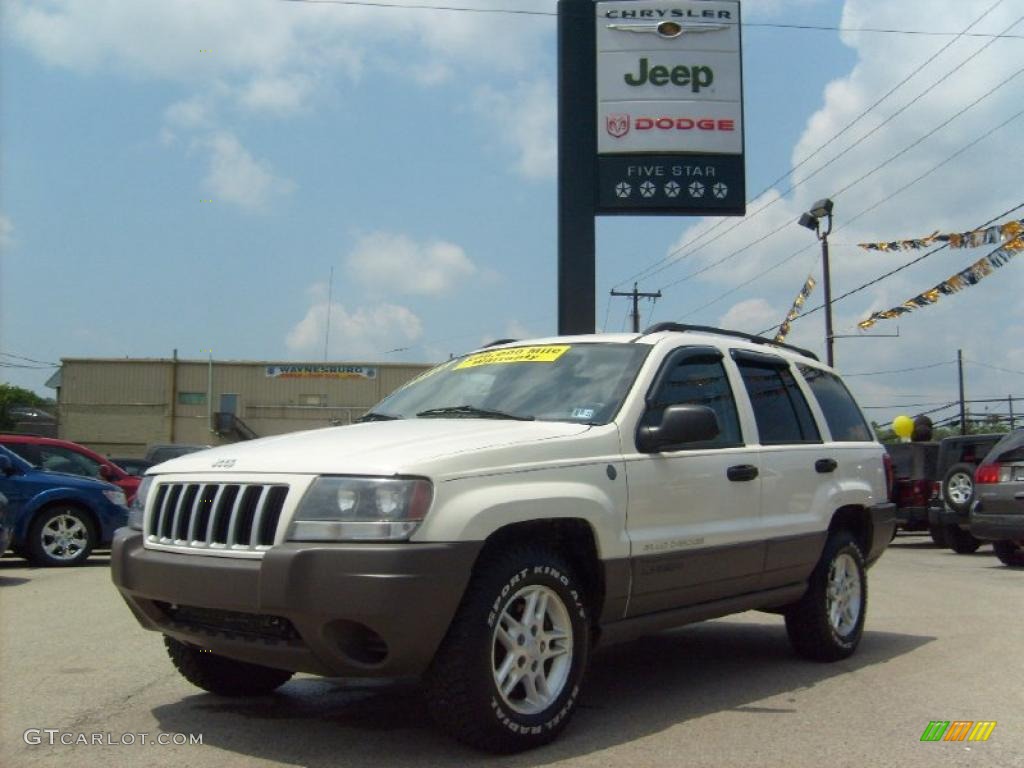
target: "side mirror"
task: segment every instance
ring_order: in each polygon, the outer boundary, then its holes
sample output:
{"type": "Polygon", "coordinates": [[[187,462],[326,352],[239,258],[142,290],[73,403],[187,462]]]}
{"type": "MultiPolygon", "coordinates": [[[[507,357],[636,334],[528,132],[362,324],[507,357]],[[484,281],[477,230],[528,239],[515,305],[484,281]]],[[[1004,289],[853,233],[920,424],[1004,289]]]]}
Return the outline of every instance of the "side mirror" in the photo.
{"type": "Polygon", "coordinates": [[[102,479],[109,481],[115,478],[115,474],[110,466],[101,464],[99,467],[99,474],[102,479]]]}
{"type": "Polygon", "coordinates": [[[10,476],[15,473],[15,469],[9,457],[4,455],[0,455],[0,475],[5,476],[10,476]]]}
{"type": "Polygon", "coordinates": [[[657,452],[667,446],[711,440],[720,435],[720,430],[715,412],[706,406],[690,405],[672,405],[665,408],[660,425],[655,426],[647,425],[639,427],[637,435],[637,449],[646,453],[657,452]]]}

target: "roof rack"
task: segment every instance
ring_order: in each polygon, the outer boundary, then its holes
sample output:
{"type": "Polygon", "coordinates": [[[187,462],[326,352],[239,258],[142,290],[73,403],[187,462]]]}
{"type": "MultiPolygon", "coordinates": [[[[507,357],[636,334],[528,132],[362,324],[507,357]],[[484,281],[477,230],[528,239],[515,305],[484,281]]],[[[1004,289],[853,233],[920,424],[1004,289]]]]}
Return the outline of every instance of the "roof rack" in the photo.
{"type": "Polygon", "coordinates": [[[809,350],[763,337],[738,331],[717,328],[708,326],[692,325],[670,322],[661,322],[646,328],[641,335],[644,336],[660,332],[696,332],[729,336],[743,339],[757,344],[780,347],[800,354],[820,362],[818,356],[809,350]]]}

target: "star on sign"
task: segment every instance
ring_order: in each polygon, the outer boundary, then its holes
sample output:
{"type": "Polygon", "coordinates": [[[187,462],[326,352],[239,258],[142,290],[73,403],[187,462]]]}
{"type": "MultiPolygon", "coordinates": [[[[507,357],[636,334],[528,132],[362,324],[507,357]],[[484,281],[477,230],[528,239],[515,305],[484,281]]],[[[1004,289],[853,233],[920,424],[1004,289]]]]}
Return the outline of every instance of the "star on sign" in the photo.
{"type": "Polygon", "coordinates": [[[664,191],[667,197],[674,198],[678,197],[680,193],[681,187],[677,182],[673,181],[669,181],[664,187],[664,191]]]}
{"type": "Polygon", "coordinates": [[[640,191],[642,196],[646,198],[650,198],[654,196],[656,189],[655,185],[650,181],[644,181],[640,186],[640,191]]]}
{"type": "Polygon", "coordinates": [[[712,188],[713,193],[716,198],[720,199],[724,199],[728,193],[728,189],[727,185],[721,182],[717,182],[712,188]]]}
{"type": "Polygon", "coordinates": [[[689,185],[688,190],[691,197],[695,198],[699,198],[703,197],[705,190],[704,184],[698,181],[694,181],[689,185]]]}
{"type": "Polygon", "coordinates": [[[632,190],[631,185],[624,181],[616,184],[615,191],[618,198],[626,198],[630,197],[632,190]]]}

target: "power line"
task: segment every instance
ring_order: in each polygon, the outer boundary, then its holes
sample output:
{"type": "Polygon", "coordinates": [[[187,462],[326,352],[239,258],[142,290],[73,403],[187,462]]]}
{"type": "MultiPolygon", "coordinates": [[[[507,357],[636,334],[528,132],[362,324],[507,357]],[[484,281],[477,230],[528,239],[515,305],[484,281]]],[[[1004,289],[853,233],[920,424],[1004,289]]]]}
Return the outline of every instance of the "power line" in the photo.
{"type": "Polygon", "coordinates": [[[956,361],[945,361],[927,365],[899,369],[853,373],[843,373],[844,378],[863,376],[870,376],[903,373],[931,369],[947,365],[953,365],[956,361]]]}
{"type": "MultiPolygon", "coordinates": [[[[558,12],[507,8],[485,8],[474,6],[436,5],[366,0],[278,0],[282,2],[315,5],[329,5],[401,10],[416,10],[508,15],[521,15],[554,18],[558,12]]],[[[846,27],[834,25],[788,24],[763,22],[742,22],[741,27],[758,28],[770,28],[803,31],[825,31],[872,34],[895,34],[919,36],[957,37],[961,36],[1000,39],[1024,39],[1024,35],[1018,35],[1002,33],[968,33],[949,31],[867,27],[846,27]]]]}
{"type": "MultiPolygon", "coordinates": [[[[673,257],[723,225],[726,220],[722,218],[714,225],[645,269],[617,285],[637,279],[650,277],[704,248],[753,218],[782,199],[790,192],[847,152],[855,147],[943,81],[944,77],[892,115],[884,122],[806,178],[791,186],[778,196],[743,218],[724,232],[676,259],[673,257]],[[663,263],[662,267],[653,270],[663,263]]],[[[747,202],[752,202],[784,180],[829,146],[942,54],[1004,1],[997,0],[952,40],[942,47],[852,120],[788,171],[773,181],[747,202]]],[[[987,47],[986,45],[959,64],[963,66],[987,47]]],[[[1018,23],[1019,19],[1004,31],[1009,30],[1018,23]]]]}
{"type": "Polygon", "coordinates": [[[47,361],[43,361],[7,352],[0,351],[0,356],[13,358],[15,359],[32,363],[36,363],[41,365],[57,367],[60,364],[47,361]]]}
{"type": "Polygon", "coordinates": [[[965,358],[964,361],[965,362],[982,367],[1012,374],[1024,375],[1024,371],[1006,368],[976,361],[969,360],[965,358]]]}

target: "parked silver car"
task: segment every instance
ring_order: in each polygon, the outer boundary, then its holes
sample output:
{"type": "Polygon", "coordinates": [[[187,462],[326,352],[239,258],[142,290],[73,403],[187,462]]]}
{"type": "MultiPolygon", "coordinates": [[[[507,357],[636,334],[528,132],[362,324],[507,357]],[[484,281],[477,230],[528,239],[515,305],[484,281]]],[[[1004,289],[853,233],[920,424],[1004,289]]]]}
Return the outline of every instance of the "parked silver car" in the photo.
{"type": "Polygon", "coordinates": [[[994,446],[976,472],[975,478],[976,500],[972,507],[970,515],[970,532],[979,539],[991,540],[996,554],[1004,564],[1024,567],[1024,429],[1019,429],[1007,435],[994,446]]]}

